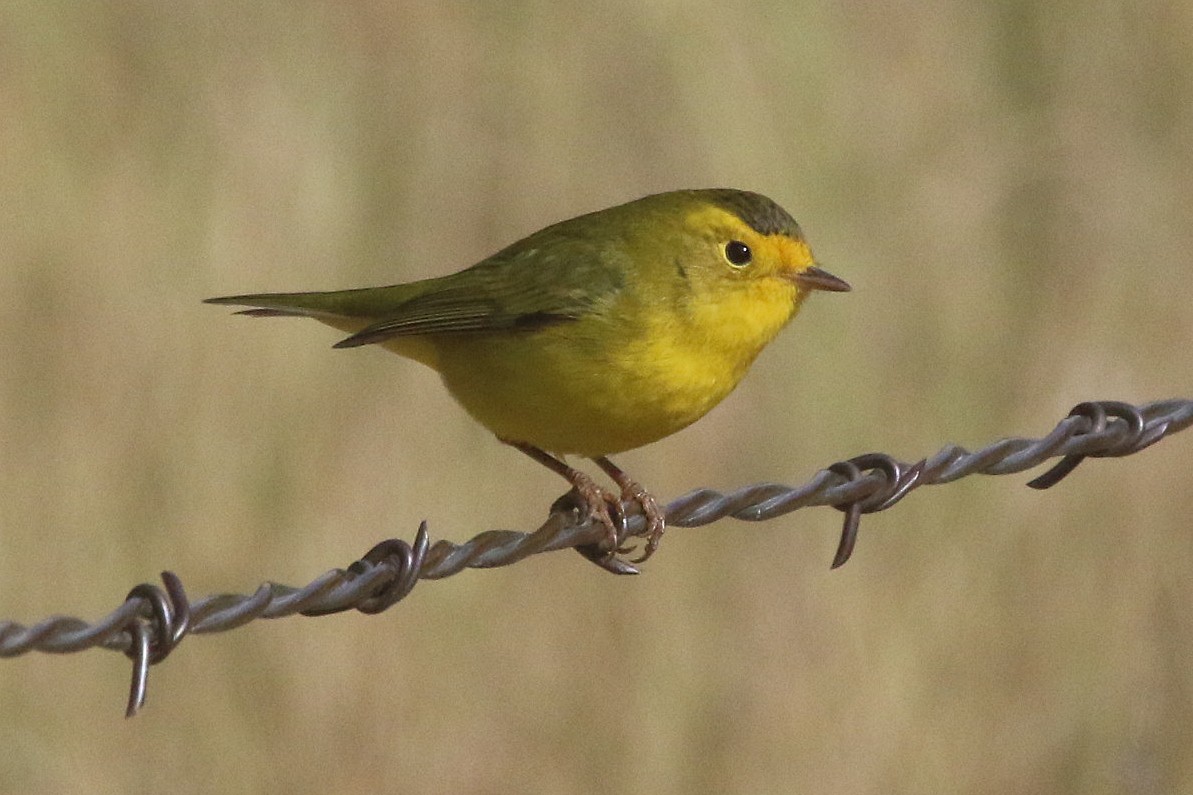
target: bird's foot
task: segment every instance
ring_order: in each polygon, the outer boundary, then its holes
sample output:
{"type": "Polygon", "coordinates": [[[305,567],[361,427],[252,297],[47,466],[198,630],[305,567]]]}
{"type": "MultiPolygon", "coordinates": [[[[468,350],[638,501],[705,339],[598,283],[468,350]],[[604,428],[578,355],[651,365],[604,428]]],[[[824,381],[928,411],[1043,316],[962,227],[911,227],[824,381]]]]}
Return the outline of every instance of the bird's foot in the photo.
{"type": "Polygon", "coordinates": [[[583,472],[574,469],[569,478],[573,485],[572,489],[559,500],[551,509],[572,508],[578,511],[581,521],[590,520],[603,526],[606,531],[605,537],[600,541],[589,546],[606,554],[621,552],[620,545],[626,526],[626,519],[623,507],[617,495],[599,485],[583,472]]]}
{"type": "MultiPolygon", "coordinates": [[[[650,558],[657,549],[665,530],[665,514],[653,496],[605,456],[593,459],[617,484],[621,489],[621,497],[618,503],[619,507],[625,502],[635,502],[640,506],[646,525],[645,530],[646,544],[641,555],[630,562],[635,564],[644,562],[650,558]]],[[[631,550],[626,547],[616,550],[623,554],[631,550]]],[[[624,507],[621,512],[624,518],[624,507]]]]}
{"type": "Polygon", "coordinates": [[[551,511],[573,510],[578,511],[581,521],[591,520],[605,527],[607,531],[606,537],[597,542],[577,546],[576,551],[591,562],[611,573],[622,575],[639,574],[637,568],[619,556],[625,550],[621,548],[621,541],[624,536],[626,521],[622,504],[615,494],[601,487],[581,472],[576,472],[576,477],[568,479],[573,480],[573,488],[553,504],[551,511]]]}
{"type": "MultiPolygon", "coordinates": [[[[622,502],[636,502],[640,507],[646,524],[645,533],[646,543],[641,555],[630,562],[636,564],[643,563],[651,557],[658,548],[666,527],[665,515],[654,497],[639,484],[627,478],[624,483],[619,484],[622,488],[622,502]]],[[[618,552],[628,552],[629,548],[621,548],[618,552]]]]}
{"type": "Polygon", "coordinates": [[[576,549],[587,559],[613,573],[622,574],[635,574],[639,571],[631,564],[646,561],[657,549],[665,528],[665,516],[652,495],[603,455],[593,459],[617,484],[621,490],[620,496],[599,485],[586,474],[568,465],[560,459],[532,445],[503,438],[504,443],[509,444],[558,474],[572,484],[572,489],[552,506],[553,513],[565,510],[578,510],[582,521],[590,520],[605,527],[607,532],[601,541],[580,546],[576,549]],[[622,547],[627,531],[627,520],[624,505],[627,501],[639,504],[646,523],[645,532],[647,539],[643,554],[636,560],[628,562],[618,556],[632,551],[632,547],[622,547]]]}

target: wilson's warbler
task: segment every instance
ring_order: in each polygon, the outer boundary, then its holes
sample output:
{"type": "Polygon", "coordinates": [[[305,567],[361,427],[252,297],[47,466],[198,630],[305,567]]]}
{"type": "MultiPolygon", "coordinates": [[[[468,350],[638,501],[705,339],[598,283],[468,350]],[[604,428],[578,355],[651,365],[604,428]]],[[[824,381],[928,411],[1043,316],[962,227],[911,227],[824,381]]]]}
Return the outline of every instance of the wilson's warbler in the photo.
{"type": "Polygon", "coordinates": [[[622,499],[639,503],[648,524],[648,542],[639,563],[657,549],[665,517],[652,497],[606,457],[656,441],[699,419],[734,389],[761,350],[794,315],[811,290],[849,291],[848,283],[818,268],[795,220],[775,202],[755,193],[724,188],[662,193],[551,225],[458,273],[406,284],[340,291],[242,295],[207,299],[211,303],[248,305],[248,316],[309,316],[352,335],[334,345],[339,348],[376,344],[433,368],[466,411],[498,437],[568,479],[581,508],[609,528],[610,540],[602,554],[611,559],[618,543],[611,508],[623,522],[622,499]],[[622,494],[614,495],[562,460],[566,453],[590,458],[618,484],[622,494]]]}

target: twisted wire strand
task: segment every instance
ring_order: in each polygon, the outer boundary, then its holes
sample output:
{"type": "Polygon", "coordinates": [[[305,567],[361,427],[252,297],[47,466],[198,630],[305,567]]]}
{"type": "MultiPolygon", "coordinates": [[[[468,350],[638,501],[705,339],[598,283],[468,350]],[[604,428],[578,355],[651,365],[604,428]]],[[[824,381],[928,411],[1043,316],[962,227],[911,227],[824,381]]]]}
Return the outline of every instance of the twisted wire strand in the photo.
{"type": "MultiPolygon", "coordinates": [[[[144,705],[149,668],[167,657],[187,634],[227,631],[261,618],[279,618],[296,614],[316,616],[356,609],[369,614],[383,611],[405,597],[420,579],[440,579],[470,568],[506,566],[536,554],[573,547],[592,562],[615,574],[636,574],[639,570],[618,555],[599,546],[608,533],[604,527],[563,507],[562,497],[545,523],[532,533],[490,529],[459,545],[442,539],[430,544],[426,521],[421,524],[412,544],[398,538],[383,541],[346,569],[332,569],[301,588],[266,582],[251,594],[216,594],[191,602],[176,574],[162,573],[163,585],[138,584],[116,610],[92,624],[74,617],[52,616],[31,626],[0,620],[0,657],[15,657],[32,651],[67,653],[98,647],[124,652],[134,663],[126,714],[131,717],[144,705]]],[[[680,497],[665,507],[668,527],[699,527],[728,516],[745,521],[765,521],[808,506],[832,505],[845,513],[834,569],[847,561],[856,543],[861,515],[888,509],[917,487],[948,483],[972,474],[1004,475],[1020,472],[1059,456],[1062,460],[1026,485],[1040,490],[1055,485],[1087,457],[1118,457],[1133,454],[1193,424],[1193,400],[1171,399],[1138,406],[1113,400],[1079,403],[1048,435],[1037,439],[1006,437],[974,452],[949,444],[930,457],[909,465],[882,453],[871,453],[833,464],[797,487],[765,482],[726,493],[700,488],[680,497]]],[[[625,503],[621,539],[645,533],[645,522],[636,503],[625,503]]]]}

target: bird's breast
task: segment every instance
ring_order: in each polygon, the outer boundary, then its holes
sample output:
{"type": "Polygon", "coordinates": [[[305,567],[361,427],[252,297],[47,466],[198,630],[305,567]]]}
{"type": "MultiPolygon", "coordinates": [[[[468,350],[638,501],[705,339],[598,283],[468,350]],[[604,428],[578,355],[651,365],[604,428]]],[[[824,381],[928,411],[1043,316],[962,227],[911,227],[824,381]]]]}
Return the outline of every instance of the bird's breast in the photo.
{"type": "Polygon", "coordinates": [[[639,312],[603,312],[533,332],[458,335],[437,340],[437,366],[449,391],[473,417],[499,437],[526,442],[553,452],[594,457],[639,447],[676,432],[703,416],[736,387],[757,355],[795,312],[791,299],[774,307],[747,300],[737,306],[707,307],[639,312]]]}

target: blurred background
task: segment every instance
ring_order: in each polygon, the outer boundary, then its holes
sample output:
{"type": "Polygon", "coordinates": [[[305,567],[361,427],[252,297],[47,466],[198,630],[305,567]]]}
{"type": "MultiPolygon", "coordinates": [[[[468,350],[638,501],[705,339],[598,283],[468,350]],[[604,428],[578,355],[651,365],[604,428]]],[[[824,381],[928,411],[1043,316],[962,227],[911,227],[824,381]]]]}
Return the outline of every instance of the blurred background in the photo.
{"type": "MultiPolygon", "coordinates": [[[[199,302],[212,294],[379,285],[451,272],[548,223],[660,190],[728,185],[768,193],[799,219],[821,261],[855,292],[813,299],[735,394],[697,426],[618,460],[665,500],[699,486],[727,489],[760,481],[801,482],[832,461],[876,449],[913,461],[952,441],[974,448],[1004,435],[1043,435],[1078,401],[1193,395],[1193,5],[1176,0],[1137,3],[929,2],[478,2],[16,2],[0,11],[0,617],[30,623],[57,612],[97,619],[165,567],[178,572],[192,595],[251,591],[264,579],[299,584],[428,519],[433,538],[537,527],[563,484],[471,423],[427,369],[378,350],[331,351],[338,334],[313,322],[248,320],[199,302]]],[[[854,560],[830,573],[841,514],[816,508],[764,523],[673,529],[640,578],[612,578],[567,552],[424,584],[388,614],[255,623],[232,633],[192,638],[152,675],[148,709],[133,722],[121,719],[129,663],[112,652],[0,660],[0,790],[8,792],[505,792],[1164,793],[1193,790],[1193,436],[1179,435],[1132,458],[1089,462],[1052,492],[1031,492],[1024,476],[976,478],[918,492],[890,512],[866,518],[854,560]]]]}

